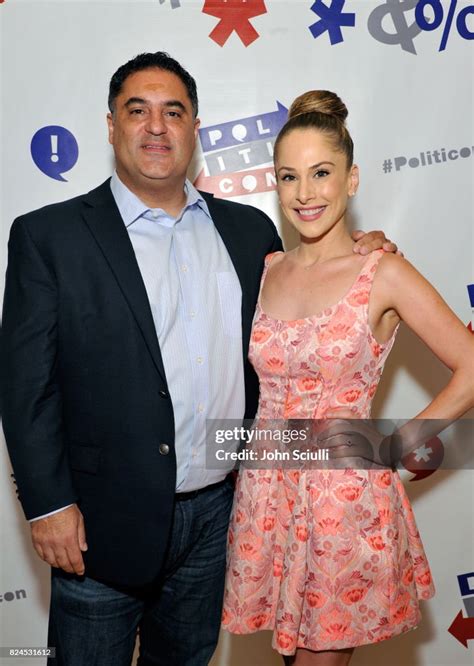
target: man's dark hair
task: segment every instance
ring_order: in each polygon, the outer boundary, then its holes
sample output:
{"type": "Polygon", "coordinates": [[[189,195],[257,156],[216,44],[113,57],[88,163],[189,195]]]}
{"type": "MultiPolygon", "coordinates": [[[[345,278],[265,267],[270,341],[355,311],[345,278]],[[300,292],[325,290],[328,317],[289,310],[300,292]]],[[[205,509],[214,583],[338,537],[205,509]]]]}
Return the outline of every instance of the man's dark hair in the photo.
{"type": "Polygon", "coordinates": [[[109,87],[108,105],[111,113],[115,111],[115,101],[122,89],[123,84],[127,77],[136,72],[152,68],[156,68],[173,73],[180,78],[186,88],[192,106],[194,118],[198,115],[198,102],[196,82],[192,76],[174,59],[165,52],[158,51],[154,53],[143,53],[138,55],[120,67],[114,74],[111,79],[109,87]]]}

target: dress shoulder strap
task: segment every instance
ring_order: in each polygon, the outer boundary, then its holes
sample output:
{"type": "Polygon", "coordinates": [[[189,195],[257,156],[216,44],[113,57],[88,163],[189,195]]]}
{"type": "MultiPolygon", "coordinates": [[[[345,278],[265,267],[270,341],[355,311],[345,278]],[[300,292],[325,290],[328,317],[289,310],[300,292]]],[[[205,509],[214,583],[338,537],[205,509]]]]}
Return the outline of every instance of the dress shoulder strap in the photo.
{"type": "Polygon", "coordinates": [[[283,254],[283,252],[281,251],[275,251],[275,252],[267,254],[264,259],[264,267],[263,269],[261,282],[263,283],[270,264],[274,256],[275,256],[279,254],[283,254]]]}
{"type": "Polygon", "coordinates": [[[381,258],[384,254],[384,250],[375,250],[369,254],[363,264],[359,273],[348,292],[345,295],[344,300],[348,300],[353,304],[357,304],[358,309],[364,306],[368,312],[368,304],[376,271],[381,258]]]}
{"type": "Polygon", "coordinates": [[[283,254],[283,252],[281,251],[275,251],[275,252],[267,254],[264,259],[264,266],[261,278],[259,292],[258,303],[260,300],[260,295],[265,278],[269,267],[273,257],[278,254],[283,254]]]}
{"type": "Polygon", "coordinates": [[[366,283],[370,282],[370,284],[373,280],[378,264],[385,253],[383,249],[372,251],[365,262],[356,282],[362,281],[366,283]]]}

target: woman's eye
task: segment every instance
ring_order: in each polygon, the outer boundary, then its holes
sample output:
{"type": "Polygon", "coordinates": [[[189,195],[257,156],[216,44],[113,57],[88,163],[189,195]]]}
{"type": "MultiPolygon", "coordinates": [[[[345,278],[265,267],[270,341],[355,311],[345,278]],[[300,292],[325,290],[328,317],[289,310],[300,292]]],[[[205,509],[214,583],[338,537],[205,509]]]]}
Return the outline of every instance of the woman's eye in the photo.
{"type": "Polygon", "coordinates": [[[294,180],[295,177],[293,175],[289,174],[284,174],[281,178],[282,181],[290,181],[294,180]]]}
{"type": "Polygon", "coordinates": [[[315,176],[319,178],[322,177],[324,177],[330,174],[329,173],[327,170],[319,170],[315,172],[315,176]]]}

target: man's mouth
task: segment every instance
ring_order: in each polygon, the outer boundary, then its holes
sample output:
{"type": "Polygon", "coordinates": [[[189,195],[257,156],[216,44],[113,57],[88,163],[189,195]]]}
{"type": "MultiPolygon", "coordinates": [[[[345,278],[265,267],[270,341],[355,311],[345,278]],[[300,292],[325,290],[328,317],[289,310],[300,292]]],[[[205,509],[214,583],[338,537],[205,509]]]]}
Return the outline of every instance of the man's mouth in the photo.
{"type": "Polygon", "coordinates": [[[142,145],[142,147],[145,151],[155,153],[165,153],[169,152],[171,149],[170,145],[159,143],[147,143],[142,145]]]}

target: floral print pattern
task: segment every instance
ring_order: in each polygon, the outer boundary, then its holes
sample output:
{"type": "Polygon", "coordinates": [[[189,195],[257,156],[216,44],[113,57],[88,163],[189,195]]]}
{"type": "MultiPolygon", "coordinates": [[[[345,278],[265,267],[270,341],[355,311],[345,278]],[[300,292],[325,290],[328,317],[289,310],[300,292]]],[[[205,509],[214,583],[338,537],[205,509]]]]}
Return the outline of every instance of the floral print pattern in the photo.
{"type": "MultiPolygon", "coordinates": [[[[413,512],[398,473],[386,470],[270,469],[243,469],[239,472],[228,540],[229,552],[222,625],[232,633],[243,634],[265,629],[273,630],[273,647],[283,655],[293,654],[298,647],[314,650],[340,649],[384,640],[416,627],[420,620],[419,600],[433,597],[434,586],[413,512]]],[[[375,341],[368,324],[368,308],[371,285],[382,251],[371,253],[350,290],[338,303],[311,317],[290,321],[279,320],[266,315],[257,303],[250,345],[249,357],[260,379],[260,399],[257,419],[319,419],[335,407],[351,408],[355,418],[369,418],[371,403],[396,333],[384,346],[375,341]]],[[[273,254],[266,257],[263,281],[273,254]]]]}

